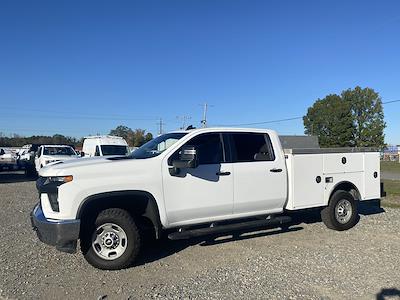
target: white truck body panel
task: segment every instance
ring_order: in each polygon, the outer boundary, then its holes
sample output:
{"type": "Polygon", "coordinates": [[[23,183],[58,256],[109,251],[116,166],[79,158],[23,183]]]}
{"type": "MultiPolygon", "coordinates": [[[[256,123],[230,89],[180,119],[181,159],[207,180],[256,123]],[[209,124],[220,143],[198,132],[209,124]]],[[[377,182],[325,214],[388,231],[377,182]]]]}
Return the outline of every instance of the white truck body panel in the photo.
{"type": "Polygon", "coordinates": [[[304,153],[298,154],[286,153],[286,161],[288,172],[289,195],[286,205],[286,209],[291,210],[323,206],[328,205],[329,199],[333,190],[338,183],[349,182],[355,186],[359,194],[360,200],[376,199],[380,197],[380,176],[379,153],[375,152],[339,153],[323,153],[324,149],[320,149],[320,153],[304,153]],[[317,183],[317,176],[320,176],[321,182],[317,183]],[[345,164],[341,161],[345,157],[345,164]],[[373,176],[376,171],[376,177],[373,176]],[[327,178],[330,179],[327,183],[327,178]]]}
{"type": "Polygon", "coordinates": [[[64,176],[73,174],[74,178],[73,182],[63,184],[59,188],[58,194],[60,210],[58,213],[51,210],[49,202],[47,198],[43,198],[42,194],[41,202],[45,216],[50,219],[75,219],[79,208],[83,201],[90,196],[108,192],[137,190],[146,191],[153,195],[159,207],[161,223],[167,224],[163,199],[161,172],[159,171],[160,161],[159,157],[143,160],[136,160],[132,159],[116,161],[111,161],[104,157],[97,157],[95,158],[83,158],[76,160],[53,165],[52,168],[43,168],[40,172],[40,176],[64,176]]]}
{"type": "Polygon", "coordinates": [[[212,219],[212,220],[228,218],[232,217],[233,205],[233,177],[229,176],[217,177],[216,172],[221,168],[222,171],[232,172],[232,163],[217,165],[201,165],[195,169],[189,170],[184,178],[180,177],[170,176],[167,164],[163,166],[163,176],[164,196],[166,208],[168,212],[168,227],[172,226],[185,225],[191,223],[200,223],[212,219]]]}

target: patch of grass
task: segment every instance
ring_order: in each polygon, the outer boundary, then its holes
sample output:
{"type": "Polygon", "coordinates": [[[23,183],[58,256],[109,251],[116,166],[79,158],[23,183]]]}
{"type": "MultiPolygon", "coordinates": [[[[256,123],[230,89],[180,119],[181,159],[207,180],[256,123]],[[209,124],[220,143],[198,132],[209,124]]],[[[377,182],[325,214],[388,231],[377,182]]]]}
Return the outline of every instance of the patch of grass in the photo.
{"type": "Polygon", "coordinates": [[[384,184],[384,190],[386,191],[387,195],[395,195],[400,196],[400,181],[398,180],[389,180],[385,179],[387,180],[382,180],[382,181],[384,184]]]}
{"type": "Polygon", "coordinates": [[[380,165],[381,167],[381,171],[388,171],[396,173],[400,173],[400,163],[398,162],[385,161],[381,161],[380,165]]]}
{"type": "Polygon", "coordinates": [[[384,184],[384,190],[386,191],[387,195],[386,197],[382,198],[382,199],[381,203],[383,207],[398,208],[400,208],[400,180],[382,180],[384,184]]]}

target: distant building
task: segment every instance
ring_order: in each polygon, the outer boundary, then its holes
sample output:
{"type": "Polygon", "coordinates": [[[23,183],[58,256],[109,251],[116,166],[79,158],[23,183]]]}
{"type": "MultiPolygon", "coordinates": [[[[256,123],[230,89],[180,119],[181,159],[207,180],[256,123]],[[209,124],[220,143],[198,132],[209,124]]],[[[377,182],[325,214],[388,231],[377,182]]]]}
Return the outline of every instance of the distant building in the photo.
{"type": "Polygon", "coordinates": [[[382,159],[386,161],[400,161],[400,145],[390,145],[385,148],[384,150],[382,159]]]}
{"type": "Polygon", "coordinates": [[[279,136],[281,144],[284,149],[289,149],[308,148],[320,148],[318,138],[317,136],[307,136],[287,135],[281,135],[283,136],[279,136]]]}

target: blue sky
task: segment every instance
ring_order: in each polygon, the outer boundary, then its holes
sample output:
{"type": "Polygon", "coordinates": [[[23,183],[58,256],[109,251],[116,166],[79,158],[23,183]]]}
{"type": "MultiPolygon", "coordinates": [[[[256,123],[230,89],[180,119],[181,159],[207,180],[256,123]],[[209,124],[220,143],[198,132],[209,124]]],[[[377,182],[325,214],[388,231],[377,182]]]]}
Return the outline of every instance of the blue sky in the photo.
{"type": "MultiPolygon", "coordinates": [[[[190,123],[198,126],[202,116],[201,103],[207,102],[211,105],[208,116],[209,125],[220,125],[259,122],[303,116],[316,99],[359,85],[374,88],[385,102],[400,99],[400,2],[396,1],[174,1],[13,1],[2,0],[0,6],[0,132],[26,135],[59,133],[78,137],[90,134],[105,133],[120,124],[157,133],[157,119],[162,117],[165,123],[165,130],[173,130],[181,126],[177,116],[191,116],[190,123]]],[[[400,144],[400,102],[384,105],[385,118],[387,123],[386,142],[400,144]]],[[[304,134],[302,119],[256,126],[275,129],[283,134],[304,134]]]]}

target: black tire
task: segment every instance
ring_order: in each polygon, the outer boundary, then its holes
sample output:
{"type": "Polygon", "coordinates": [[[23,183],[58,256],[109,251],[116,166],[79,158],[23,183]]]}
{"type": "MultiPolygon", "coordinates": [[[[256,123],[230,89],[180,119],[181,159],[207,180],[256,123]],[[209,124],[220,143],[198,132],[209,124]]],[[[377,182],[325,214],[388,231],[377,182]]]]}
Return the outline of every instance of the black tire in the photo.
{"type": "MultiPolygon", "coordinates": [[[[141,245],[141,240],[139,231],[132,216],[125,210],[117,208],[111,208],[102,211],[99,213],[94,222],[86,223],[83,227],[83,233],[81,236],[81,249],[86,260],[93,266],[100,269],[111,270],[117,270],[126,268],[132,265],[136,259],[140,251],[141,245]],[[95,249],[97,245],[93,245],[95,238],[101,235],[97,229],[105,224],[113,224],[120,227],[123,231],[126,237],[124,240],[126,240],[126,247],[121,256],[114,259],[110,259],[108,260],[101,257],[95,249]]],[[[120,241],[122,244],[122,239],[120,241]]]]}
{"type": "Polygon", "coordinates": [[[347,230],[355,226],[359,220],[358,209],[358,202],[354,199],[353,195],[349,192],[341,190],[337,190],[339,191],[334,192],[330,199],[328,206],[324,208],[321,212],[321,218],[325,225],[329,228],[334,230],[341,231],[347,230]],[[343,203],[348,205],[347,213],[342,213],[341,216],[338,216],[341,207],[343,207],[343,203]],[[349,212],[350,206],[351,208],[351,212],[349,212]]]}

